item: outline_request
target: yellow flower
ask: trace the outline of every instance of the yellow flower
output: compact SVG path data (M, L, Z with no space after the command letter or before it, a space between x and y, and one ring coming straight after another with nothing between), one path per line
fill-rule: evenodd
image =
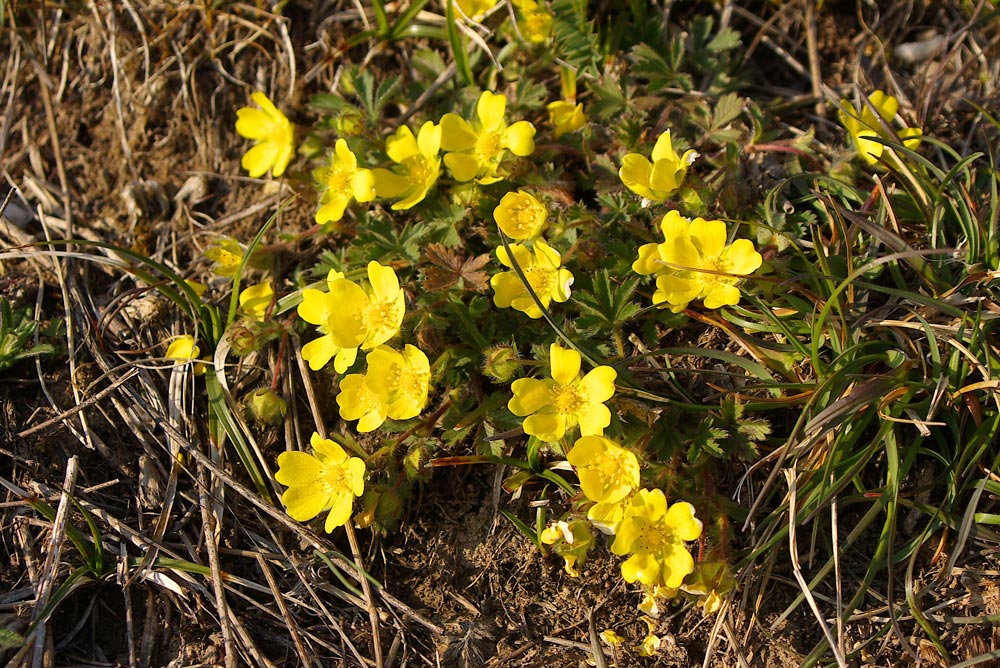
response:
M471 19L476 19L481 17L487 13L491 8L498 4L499 0L451 0L466 18Z
M319 370L335 357L335 371L343 374L355 361L358 348L369 350L387 341L398 333L405 310L404 296L393 269L371 260L367 268L370 285L368 291L339 273L331 271L327 279L328 290L305 289L302 294L303 300L297 308L299 316L305 321L318 326L322 336L303 346L302 353L312 370Z
M564 570L570 577L580 577L575 565L584 562L589 550L595 540L587 522L580 520L571 522L559 521L549 525L540 533L540 539L542 543L553 546L552 551L564 559Z
M391 199L401 198L392 205L392 210L403 210L408 209L424 199L427 193L435 184L440 174L440 163L441 127L428 120L421 127L416 138L407 126L402 126L386 140L386 152L391 160L398 165L394 170L379 168L373 170L375 189L378 196Z
M504 117L507 101L504 96L485 90L478 100L476 114L478 119L472 123L453 113L446 113L441 120L441 148L448 152L443 159L456 180L463 182L477 179L480 184L489 184L502 180L506 175L498 172L502 158L507 150L518 156L529 156L534 150L535 127L529 121L520 121L508 126Z
M328 166L314 170L313 175L322 190L318 209L315 214L315 222L320 225L340 221L350 201L369 202L375 198L374 178L371 170L358 167L357 158L343 138L337 140Z
M308 521L325 511L329 511L324 528L327 533L347 523L350 518L354 498L364 493L366 464L360 458L348 456L341 446L314 433L310 442L315 454L297 451L282 452L278 457L279 470L275 473L275 480L288 488L282 496L282 502L289 516L298 521Z
M559 100L548 104L549 123L554 126L554 136L557 138L565 134L572 133L586 125L587 119L582 104L577 104L571 101Z
M384 397L387 416L392 419L401 420L417 417L426 405L428 397L430 374L430 367L428 359L422 351L413 345L407 344L402 352L397 351L388 346L378 346L367 354L368 370L366 374L366 384L380 397Z
M874 165L879 163L879 158L883 156L886 146L872 138L880 138L893 141L900 140L906 148L914 149L919 146L923 131L919 128L903 128L896 132L896 136L888 135L882 124L891 124L897 117L898 101L895 97L887 95L882 90L875 90L868 99L878 116L868 105L862 104L860 112L846 100L841 100L841 107L838 111L838 118L849 134L857 152L868 164ZM884 157L891 162L897 158L890 152Z
M647 624L648 632L641 644L636 647L637 655L645 657L649 657L654 656L661 646L661 639L655 635L656 625L656 621L644 616L643 621Z
M691 149L679 156L673 148L670 130L666 130L659 137L652 151L652 162L640 154L627 154L623 159L619 174L622 181L629 189L649 201L658 202L664 201L681 187L689 166L700 154Z
M379 346L367 354L368 371L364 374L350 374L342 380L337 398L341 417L346 420L359 420L357 431L364 433L372 431L380 426L388 418L401 420L416 417L427 404L430 374L429 362L425 354L414 346L407 344L401 353L388 346Z
M538 3L533 0L514 0L521 14L521 20L517 27L526 41L535 44L542 44L548 39L552 31L553 17L551 13L539 7Z
M550 347L551 379L542 380L527 378L515 380L512 385L513 398L508 402L508 408L514 415L526 418L522 424L525 432L547 442L555 442L562 438L566 431L578 425L583 436L602 435L604 428L610 424L611 413L604 403L614 395L616 371L608 366L597 366L585 375L580 373L581 357L577 351L563 348L554 342Z
M205 252L203 257L213 262L212 271L217 275L231 278L236 276L243 258L244 250L240 244L234 239L228 237L215 241Z
M251 97L260 108L245 107L237 110L236 130L239 135L256 141L256 145L242 155L241 166L254 178L260 177L270 169L274 176L282 176L294 152L294 127L283 113L277 109L268 97L260 92L254 92Z
M624 643L626 639L612 629L606 629L599 634L600 639L605 643L611 646L616 646Z
M503 246L497 248L497 257L504 266L512 268L515 260L543 307L547 308L551 301L564 302L568 300L574 278L571 272L561 266L561 255L539 238L533 244L533 252L522 244L511 244L510 248L513 255L513 262ZM511 307L523 312L532 318L542 318L542 311L515 271L497 273L491 278L490 283L494 290L494 303L501 308Z
M206 367L203 362L197 361L200 354L200 350L193 336L189 335L181 335L174 338L169 344L164 356L165 359L171 360L182 363L188 363L194 361L194 375L201 375L205 373Z
M657 289L653 297L653 304L661 304L676 313L683 311L691 301L702 299L706 308L712 309L739 303L740 292L737 286L741 276L749 275L761 266L763 260L749 239L738 239L731 244L726 244L727 235L725 223L718 220L707 221L701 218L691 221L670 210L662 219L661 226L665 241L660 244L647 244L640 247L638 259L632 265L633 270L642 275L656 274Z
M180 335L173 339L170 343L164 356L166 359L186 362L197 358L200 353L200 348L196 345L194 337L190 335Z
M251 286L240 292L239 299L239 304L242 311L258 322L263 322L274 297L274 293L271 285L269 281Z
M494 217L501 230L508 236L516 240L524 240L532 238L540 234L547 226L548 213L544 204L530 194L523 191L509 192L502 197L498 205L494 210Z
M702 524L694 515L694 507L686 502L676 502L668 508L664 493L658 489L642 489L633 496L624 513L624 517L618 526L612 552L617 555L632 554L621 566L623 578L630 583L638 581L647 587L663 586L676 589L694 569L694 560L682 542L696 539L701 535Z
M582 436L574 445L567 455L567 459L576 469L584 495L592 501L599 503L615 503L621 501L640 485L640 472L639 463L635 454L602 436Z
M309 342L302 347L302 356L308 362L311 369L315 371L321 369L328 364L331 359L335 358L335 370L339 373L344 373L356 360L358 346L340 347L336 342L330 326L330 318L339 305L330 297L329 288L337 281L344 279L343 272L332 270L327 275L328 292L310 288L304 289L302 293L302 301L297 308L298 315L305 321L316 326L322 336Z

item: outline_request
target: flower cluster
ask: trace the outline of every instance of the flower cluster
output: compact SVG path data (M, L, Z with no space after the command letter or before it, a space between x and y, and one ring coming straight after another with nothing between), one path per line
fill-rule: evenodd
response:
M886 142L901 142L906 148L915 149L919 146L922 135L921 128L904 127L893 134L886 131L886 127L897 121L898 100L880 90L876 90L869 96L867 104L862 104L860 110L856 109L846 100L841 100L841 108L838 112L838 118L847 131L858 154L870 165L877 165L882 159L892 164L898 164L896 156L892 151L886 152Z
M301 352L312 370L320 370L333 358L336 372L343 373L355 362L359 348L367 351L384 343L398 334L405 310L404 296L394 270L373 260L367 267L369 282L367 289L344 277L343 273L331 270L327 277L327 292L308 287L302 293L302 300L297 309L299 317L317 327L322 336L306 344Z
M632 265L633 270L642 275L654 275L656 279L656 290L653 296L653 303L669 308L676 313L683 311L691 301L702 300L706 308L715 309L725 305L736 305L740 299L738 284L741 277L751 274L761 266L763 260L749 239L739 239L728 245L725 222L698 218L692 221L683 217L676 211L669 211L660 222L665 241L659 244L647 244L639 248L638 258Z

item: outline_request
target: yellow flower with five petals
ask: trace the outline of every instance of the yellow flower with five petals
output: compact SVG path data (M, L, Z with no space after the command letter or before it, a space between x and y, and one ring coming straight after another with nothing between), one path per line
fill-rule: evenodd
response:
M288 119L263 92L254 92L250 98L261 108L244 107L237 110L236 130L239 135L256 141L255 145L242 156L241 165L253 179L262 176L270 169L274 177L282 176L294 152L294 127Z
M589 500L599 503L614 503L622 501L640 485L640 469L638 460L635 454L603 436L582 436L574 445L567 455L567 460L576 469L582 491Z
M441 127L428 120L421 127L416 137L406 125L402 126L386 140L386 153L397 166L392 170L381 168L373 170L376 193L380 198L399 199L390 206L394 210L406 210L423 200L436 182L440 174L440 163Z
M371 170L359 167L356 155L352 152L345 139L341 138L336 141L329 164L313 171L314 179L319 183L321 190L319 206L315 214L315 223L322 225L341 221L347 206L353 201L368 202L375 198L374 176Z
M507 101L505 96L484 90L479 99L476 108L476 120L471 123L457 114L447 113L441 118L441 148L448 152L444 157L444 161L457 181L466 182L476 178L480 184L487 185L501 180L507 176L500 171L500 163L507 151L517 156L528 156L535 150L534 137L536 130L529 121L520 121L508 126L505 117Z
M702 522L695 517L693 505L686 502L677 502L668 507L664 493L658 489L642 489L635 494L625 509L623 519L618 525L615 539L611 549L618 556L631 555L621 566L622 577L629 583L638 581L647 587L661 586L676 589L694 569L694 561L683 542L696 540L702 533Z
M897 159L894 154L885 152L886 147L884 143L874 140L879 137L884 140L901 141L906 148L915 149L919 146L922 135L922 129L905 127L897 131L894 137L884 130L884 124L890 124L896 119L899 105L896 98L886 94L881 90L876 90L868 98L870 105L862 104L860 112L846 100L841 100L842 109L838 110L838 117L842 125L846 128L859 155L870 165L876 165L883 156L891 163Z
M502 245L496 249L498 260L512 271L498 273L491 278L490 284L494 291L494 304L501 308L511 307L524 313L533 319L542 318L542 310L528 291L524 283L513 268L515 261L543 307L547 308L552 301L561 302L567 301L570 295L570 288L574 280L573 274L561 266L561 255L539 238L533 242L532 251L522 244L510 244L510 255Z
M329 439L324 439L314 432L310 441L314 454L298 451L287 451L280 454L277 459L279 468L275 475L277 481L288 488L283 494L281 499L289 516L298 521L308 521L325 511L329 511L323 527L327 533L349 521L355 497L361 496L364 491L366 467L363 459L349 456L340 445Z
M368 371L364 374L350 374L341 381L340 392L337 397L341 417L346 420L358 420L357 431L367 433L379 427L388 418L401 420L416 417L426 405L429 390L430 368L426 355L414 346L407 344L402 353L384 345L375 348L367 354Z
M751 274L761 266L763 259L749 239L738 239L728 246L726 226L723 221L698 218L692 221L683 217L676 211L670 211L662 219L661 228L665 241L659 244L647 244L640 247L638 259L632 265L633 270L642 275L655 275L657 288L652 302L669 308L676 313L683 311L691 301L702 300L706 308L715 309L725 305L736 305L740 299L740 291L737 286L741 277Z
M514 415L525 418L523 426L525 432L547 442L555 442L561 439L567 431L578 425L583 436L602 435L604 428L610 424L611 413L604 403L613 396L615 390L614 383L618 373L609 366L597 366L585 375L581 374L581 356L576 350L562 348L557 342L550 345L550 360L551 378L544 380L525 378L515 380L512 384L513 397L508 403L508 408Z
M673 147L670 130L666 130L659 137L652 151L652 162L644 156L636 153L628 154L623 158L619 174L622 181L628 188L645 199L654 202L662 202L679 190L686 175L689 165L700 155L692 149L679 156Z
M543 203L529 193L520 190L515 192L508 192L502 197L498 205L494 210L494 218L503 233L516 240L524 240L532 238L540 234L547 226L548 211Z

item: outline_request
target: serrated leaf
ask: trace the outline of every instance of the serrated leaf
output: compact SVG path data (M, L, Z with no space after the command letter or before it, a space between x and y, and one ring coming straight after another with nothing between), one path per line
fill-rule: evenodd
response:
M741 43L741 38L738 32L730 28L726 28L722 30L708 43L707 48L714 52L722 52L731 50L737 48Z

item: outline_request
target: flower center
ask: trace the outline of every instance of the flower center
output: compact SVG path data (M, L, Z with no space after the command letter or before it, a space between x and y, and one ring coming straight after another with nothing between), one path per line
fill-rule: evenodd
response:
M538 213L534 207L529 204L512 208L511 213L511 218L513 222L513 227L518 237L525 237L533 235L540 224Z
M532 289L541 301L551 297L554 285L555 272L545 267L538 265L524 268L525 276Z
M422 155L415 155L408 158L402 163L407 173L409 181L415 185L422 187L428 186L437 178L439 170L439 166L434 160Z
M368 305L361 313L360 318L365 328L370 332L389 330L395 330L397 326L396 317L395 301L381 301L371 300Z
M496 130L491 132L484 132L477 137L476 145L474 150L478 160L481 165L491 162L499 158L503 150L501 133Z
M634 553L661 553L667 545L673 542L672 537L672 532L669 527L659 522L647 522L643 521L642 526L634 542L633 542L631 551Z
M331 193L342 194L353 192L353 170L345 165L337 163L330 166L325 172L323 182Z
M568 385L563 385L555 384L550 391L551 398L549 403L555 408L558 413L571 416L580 414L589 402L586 392L575 383Z
M350 488L350 475L348 467L344 464L340 464L326 463L317 474L316 481L324 489L326 493L332 496L333 494Z

